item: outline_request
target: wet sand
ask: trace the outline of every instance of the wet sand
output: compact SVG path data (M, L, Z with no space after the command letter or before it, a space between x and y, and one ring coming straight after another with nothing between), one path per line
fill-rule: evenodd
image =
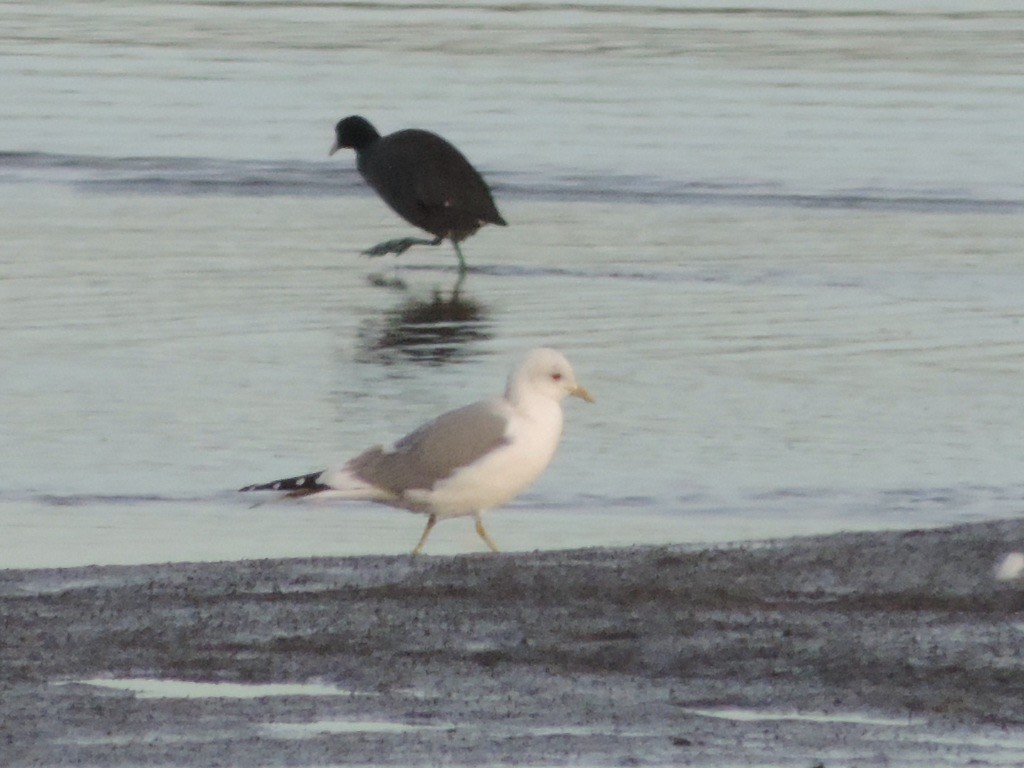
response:
M3 617L0 747L4 765L497 765L902 765L1017 765L1024 750L1024 587L993 579L993 566L1007 551L1024 549L1024 521L1015 520L924 531L846 534L712 548L647 547L451 557L356 557L0 571L0 607ZM160 689L152 680L244 684L303 684L291 689L224 687L220 697L199 686ZM136 681L121 688L96 684L97 679Z

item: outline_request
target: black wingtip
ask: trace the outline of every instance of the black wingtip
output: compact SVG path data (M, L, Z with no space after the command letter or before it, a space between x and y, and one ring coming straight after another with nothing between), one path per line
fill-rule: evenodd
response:
M319 471L308 474L274 481L267 483L250 485L240 488L238 492L263 491L271 491L290 492L311 493L327 489L328 486L318 482L318 478L322 475L324 471Z

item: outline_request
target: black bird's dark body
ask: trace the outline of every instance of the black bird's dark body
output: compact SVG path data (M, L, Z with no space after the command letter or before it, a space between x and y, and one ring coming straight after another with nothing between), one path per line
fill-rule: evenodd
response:
M344 146L353 148L357 155L357 167L363 177L387 205L408 222L434 235L435 241L408 239L388 241L368 250L368 254L401 253L413 244L437 244L446 239L451 240L459 257L461 270L465 267L458 244L486 224L507 225L496 207L486 182L460 151L442 137L424 130L406 129L382 137L368 121L357 115L340 120L336 127L336 142L331 154Z

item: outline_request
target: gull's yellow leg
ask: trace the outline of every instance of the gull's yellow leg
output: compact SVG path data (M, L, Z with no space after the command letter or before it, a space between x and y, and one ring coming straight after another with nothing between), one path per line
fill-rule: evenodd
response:
M487 533L483 525L482 519L479 513L475 515L476 522L475 524L476 530L479 535L485 542L493 552L500 552L497 546Z
M437 521L436 515L431 514L428 519L425 529L418 543L411 554L414 557L420 554L429 534Z

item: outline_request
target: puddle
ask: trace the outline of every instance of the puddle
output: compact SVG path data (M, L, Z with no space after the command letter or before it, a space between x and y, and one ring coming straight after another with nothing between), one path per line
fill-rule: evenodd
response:
M907 724L905 719L874 716L857 713L837 713L772 711L737 708L718 708L714 709L686 709L682 711L692 715L745 722L764 721L798 721L820 723L836 723L884 726L903 726Z
M74 683L132 692L139 698L216 698L245 699L280 696L369 696L374 694L353 691L319 683L255 684L197 682L190 681L140 678L117 679L96 678L72 682Z

